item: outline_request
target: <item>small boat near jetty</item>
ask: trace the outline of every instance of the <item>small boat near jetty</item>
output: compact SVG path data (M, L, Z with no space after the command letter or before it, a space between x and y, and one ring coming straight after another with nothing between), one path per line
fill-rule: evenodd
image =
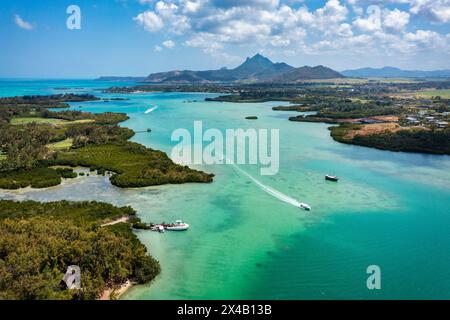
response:
M171 224L165 225L164 224L164 228L169 231L184 231L188 229L189 228L189 224L185 223L181 220L178 220Z
M152 131L152 129L150 128L145 129L147 130L135 131L135 133L151 133Z
M337 176L333 175L325 175L325 180L330 181L336 182L340 179Z
M188 230L189 226L189 224L185 223L181 220L177 220L173 223L167 224L163 223L159 224L152 224L150 228L150 230L155 231L162 233L163 233L167 230L168 231L183 231Z

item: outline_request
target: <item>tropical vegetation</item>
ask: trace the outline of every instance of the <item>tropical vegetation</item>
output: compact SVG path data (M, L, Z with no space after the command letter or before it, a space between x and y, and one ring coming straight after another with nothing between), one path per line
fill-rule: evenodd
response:
M122 223L101 227L103 223L125 216L135 216L135 211L129 207L118 208L108 204L97 202L71 202L65 201L42 203L31 201L19 202L0 200L0 299L66 299L89 300L99 298L105 289L118 287L127 280L142 283L152 280L160 271L159 263L146 253L146 249L132 232L130 223ZM69 265L78 265L81 270L81 289L68 289L62 280Z

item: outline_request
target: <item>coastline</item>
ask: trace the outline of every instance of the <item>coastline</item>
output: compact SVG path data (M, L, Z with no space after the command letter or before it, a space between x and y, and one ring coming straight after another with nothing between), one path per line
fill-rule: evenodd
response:
M324 263L312 264L309 258L318 250L314 243L294 250L295 242L277 237L278 246L271 247L274 241L272 233L290 235L293 229L303 228L303 218L298 215L247 185L244 180L236 176L229 178L219 167L217 183L211 186L195 185L175 187L171 185L134 189L122 189L111 186L107 179L85 179L67 181L67 185L44 190L34 189L27 197L41 199L60 199L69 194L74 200L98 197L103 201L119 205L134 204L140 217L145 221L149 219L163 220L167 214L171 220L182 211L182 218L198 227L184 237L138 233L140 240L161 263L164 270L152 284L123 287L120 299L140 299L224 297L260 298L265 297L304 298L323 297L315 292L315 288L334 279L323 278L322 274L334 274L335 270ZM326 196L329 200L316 208L314 217L319 217L325 211L333 215L337 208L349 211L348 224L357 223L359 211L374 210L383 204L383 210L404 211L411 215L422 209L421 204L431 200L420 195L427 193L414 190L402 191L399 179L410 179L412 175L419 175L414 183L436 181L439 172L447 176L439 159L417 155L385 154L392 167L379 162L383 154L375 151L355 149L341 144L329 144L329 133L324 125L305 126L281 122L287 119L274 119L268 109L250 105L248 111L241 112L239 105L226 105L230 110L225 120L243 119L243 115L257 114L262 125L278 124L285 127L283 138L284 145L293 150L301 144L303 152L299 154L286 153L287 160L276 186L281 190L287 190L292 194L311 197L313 202L319 203L319 197ZM411 207L393 207L390 202L386 206L386 198L378 197L367 189L382 187L403 202L409 204L408 192L423 202ZM312 231L312 239L321 239L330 230L334 244L347 239L345 225L341 219L334 226L327 226L327 231ZM163 125L151 124L155 137L138 134L136 141L146 146L161 145L160 136L165 133ZM322 180L321 172L332 170L339 165L338 173L343 177L340 185L321 185L320 189L315 187L317 179ZM363 246L378 252L364 236L375 229L384 230L384 226L372 217L374 228L369 228L366 223L357 224ZM305 278L309 275L304 269L313 270L320 282L312 282L303 295L299 292L300 284L290 281L293 275ZM255 283L265 283L255 290L251 288L253 280L235 275L231 282L225 271L238 264L241 271L256 275ZM354 298L354 284L349 278L348 285L336 288L348 292L345 296L338 292L328 292L329 297ZM131 128L146 128L147 118L137 113L125 124ZM381 171L379 180L361 165L359 157L365 151L367 166L374 165L374 170ZM191 118L181 103L186 97L182 96L171 104L178 106L179 117ZM236 243L233 239L240 239L241 252L246 255L245 263L239 264L242 258L239 253L229 252ZM419 163L435 161L436 170L419 172ZM250 245L250 241L243 241L248 234L253 234L263 241ZM247 259L259 248L267 248L258 259ZM257 211L259 220L264 217L264 226L259 227L259 222L247 212ZM443 195L426 189L436 204ZM73 196L69 189L79 181L83 184ZM221 124L207 117L213 113L207 109L204 117L220 128ZM347 267L356 272L361 269L359 263L353 262ZM152 115L156 120L168 113L157 112ZM362 175L367 180L352 189ZM94 189L85 188L96 183L104 188ZM202 101L190 108L201 111ZM147 97L155 103L163 105L157 97ZM403 244L399 240L394 243L400 252ZM288 259L292 268L278 262ZM175 128L184 124L173 119ZM239 198L244 191L250 195L244 199ZM175 197L193 201L171 201ZM331 256L338 249L329 246ZM388 174L398 168L395 178ZM408 222L399 217L399 224L403 225ZM181 271L189 272L190 277L184 277ZM439 208L433 207L430 213L438 212ZM267 223L274 227L267 233ZM213 279L215 284L208 283L205 278ZM414 295L414 288L404 288ZM90 191L90 195L83 194L82 189ZM199 233L201 232L201 243L197 242ZM310 215L309 225L315 224ZM408 258L408 254L402 253L400 257ZM116 292L123 286L117 283ZM203 200L197 193L205 193ZM280 213L271 220L275 211ZM56 195L53 190L63 190ZM216 252L221 252L221 256L216 258ZM393 214L386 222L392 222ZM316 148L327 151L319 153ZM177 250L166 251L176 246ZM117 297L108 295L109 300ZM388 183L395 183L395 189ZM385 297L392 297L389 291ZM299 170L299 160L303 161ZM216 289L220 283L221 291ZM439 185L445 187L445 181ZM280 273L276 268L282 268Z
M134 283L128 279L126 279L128 280L121 284L119 288L108 288L104 290L102 294L98 300L117 300L132 287L136 284Z
M346 119L336 119L312 116L307 117L301 116L289 117L289 121L295 122L312 123L323 123L329 125L330 137L336 142L345 144L394 152L401 152L438 155L450 155L450 151L447 137L450 135L450 127L436 130L432 130L417 126L401 127L398 122L389 120L389 116L372 116L363 119L379 120L384 122L366 124L359 122L364 118ZM435 141L441 141L441 143L431 143ZM374 128L378 130L370 130Z
M98 118L98 123L89 124L92 128L97 130L98 135L90 137L86 127L77 125L79 130L78 135L85 138L85 145L81 147L59 151L54 158L39 159L46 161L35 168L43 168L54 175L58 174L58 180L45 184L36 184L34 180L41 182L43 174L31 176L29 170L10 170L14 174L3 178L12 181L11 188L4 188L12 194L18 195L39 189L44 192L68 184L72 186L71 180L84 180L86 175L103 176L108 180L108 184L124 189L131 188L140 188L168 184L180 184L188 182L213 182L213 175L175 164L165 152L148 148L140 144L128 140L136 133L127 127L118 127L119 123L129 119L125 114L111 113L83 113L83 115ZM106 300L119 299L133 284L150 282L160 271L160 265L145 248L142 242L134 236L130 220L131 216L123 214L113 220L99 221L101 227L107 227L101 235L115 237L123 237L122 241L115 241L116 244L123 242L129 246L120 250L127 249L123 254L130 259L121 268L120 279L128 278L124 283L115 285L113 276L104 278L99 283L109 283L110 287L97 287L97 294L90 293L82 298ZM26 205L49 206L55 210L60 203L56 202L37 201L31 204L20 199L16 206ZM73 175L70 180L59 173L58 169L69 167ZM109 256L113 253L109 249L97 258L102 259L116 259ZM55 131L62 128L63 134L67 134L68 129L64 127L52 127L46 126ZM22 184L16 185L18 171L23 177ZM83 217L75 228L83 228L85 222ZM73 259L68 259L60 270L64 269L66 264L73 264ZM84 235L97 230L82 230ZM100 217L105 213L101 211L93 215ZM96 203L86 201L86 206ZM29 111L23 109L21 116ZM122 257L122 253L114 256L118 258ZM131 254L128 250L138 250ZM111 261L102 265L107 267ZM93 140L88 145L89 137ZM67 292L66 296L70 297L71 293ZM67 111L67 115L75 111ZM123 116L119 120L116 115ZM74 206L79 202L73 201ZM128 273L124 274L125 267ZM48 144L44 143L43 148Z

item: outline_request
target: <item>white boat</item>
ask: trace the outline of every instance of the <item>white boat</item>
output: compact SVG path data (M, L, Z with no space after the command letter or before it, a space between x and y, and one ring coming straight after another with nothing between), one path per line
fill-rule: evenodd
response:
M184 231L188 229L189 228L189 224L185 223L181 220L178 220L174 222L176 223L165 225L164 224L165 229L169 231Z
M150 108L145 111L145 114L148 114L152 112L158 108L158 106L154 106Z
M336 182L340 179L337 176L333 175L327 175L329 174L325 175L325 180Z
M308 211L312 209L311 208L308 204L304 203L300 203L299 206L299 208L303 209Z

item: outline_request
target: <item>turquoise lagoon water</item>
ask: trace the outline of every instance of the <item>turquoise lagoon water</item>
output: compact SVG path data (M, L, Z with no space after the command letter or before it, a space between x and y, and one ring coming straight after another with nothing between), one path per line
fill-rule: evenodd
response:
M450 298L450 157L390 152L336 143L332 140L325 124L288 122L287 118L294 113L272 111L271 107L280 103L240 104L205 102L204 98L213 94L184 93L101 94L100 88L118 84L80 81L28 81L26 87L19 81L0 82L0 95L47 93L74 91L88 92L105 97L125 97L131 100L121 101L76 103L72 107L94 112L127 112L131 119L122 124L137 131L152 128L152 133L138 133L132 140L169 153L174 145L170 140L172 130L179 128L192 129L194 120L202 120L205 128L231 129L242 128L280 129L280 171L275 176L260 176L258 166L245 165L239 166L262 183L300 201L310 204L314 210L305 212L268 194L250 179L232 166L222 165L198 166L194 167L216 174L214 183L165 186L123 190L110 185L107 177L81 177L57 187L41 190L0 191L0 197L46 201L62 199L107 201L119 205L132 205L143 221L154 222L182 219L191 224L189 232L160 234L146 231L136 231L138 237L161 263L162 272L151 284L133 287L123 299L417 299ZM371 291L366 288L366 268L370 265L380 265L382 290ZM332 171L342 178L338 183L326 183L322 177ZM144 114L152 103L160 107L149 114ZM259 116L257 121L244 120L249 115Z

